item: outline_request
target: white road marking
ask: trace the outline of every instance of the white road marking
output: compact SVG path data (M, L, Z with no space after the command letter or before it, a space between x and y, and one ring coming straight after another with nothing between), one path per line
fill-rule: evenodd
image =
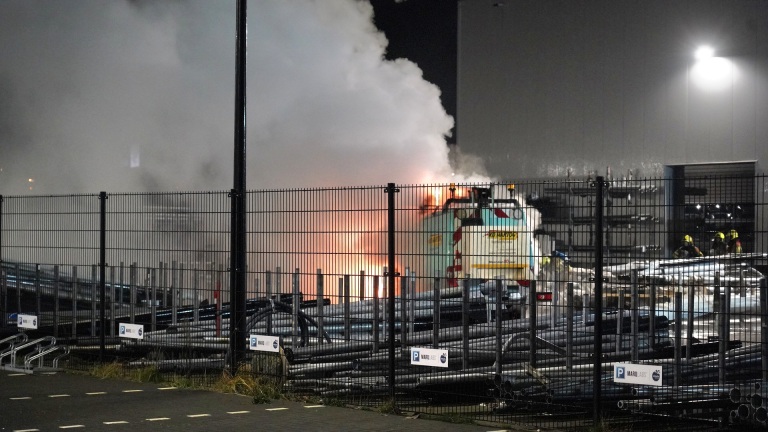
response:
M124 390L121 392L125 393L142 392L144 391L140 389L127 389L129 390Z
M159 418L148 418L145 420L153 422L154 421L164 421L169 420L171 419L166 417L163 417Z
M177 389L177 387L160 387L162 388L158 388L158 390L170 390Z
M286 410L289 408L282 407L280 408L274 408L264 409L267 411L273 411Z
M212 415L208 414L190 414L192 415L187 415L187 417L192 418L206 417L210 417Z
M79 428L83 428L86 426L84 425L67 425L63 426L59 426L59 429L66 429Z
M67 394L57 394L53 395L50 395L47 397L51 398L55 398L68 397L71 395Z
M103 424L107 425L122 424L128 424L128 421L105 421L107 422L103 422Z
M107 392L101 391L99 392L89 392L85 394L87 395L102 395L107 394Z
M29 397L13 397L9 399L12 400L29 400L33 398Z
M12 432L39 432L39 429L23 429L21 430L15 430Z
M304 406L304 408L320 408L325 406L323 405L307 405L309 406Z
M235 411L231 412L226 412L229 414L245 414L251 412L249 411Z
M21 373L15 373L11 374L7 374L7 376L11 377L20 376L27 376L27 374Z

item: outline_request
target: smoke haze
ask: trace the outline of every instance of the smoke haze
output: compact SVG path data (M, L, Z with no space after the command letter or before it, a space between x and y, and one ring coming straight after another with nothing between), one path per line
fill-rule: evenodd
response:
M227 190L232 184L235 41L235 1L71 0L7 0L0 3L0 149L0 193L19 194L193 190ZM368 3L352 0L265 0L248 2L248 189L437 182L449 181L451 174L445 137L454 123L440 104L439 88L425 81L418 66L409 60L384 61L387 38L373 26L373 9Z

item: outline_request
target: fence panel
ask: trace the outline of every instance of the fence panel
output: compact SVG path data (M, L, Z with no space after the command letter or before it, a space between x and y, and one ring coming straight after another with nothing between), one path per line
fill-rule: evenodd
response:
M641 427L650 418L701 424L763 425L768 417L763 401L768 373L766 334L766 178L687 177L683 178L607 179L601 204L593 179L571 179L494 184L451 184L252 191L248 193L246 310L249 339L246 369L279 383L284 391L361 404L385 404L420 412L550 428L571 429L593 425L593 414ZM3 312L2 338L17 336L19 315L37 318L36 329L23 330L27 338L54 338L68 355L53 361L56 353L30 368L62 366L78 370L106 363L132 371L200 382L214 380L227 365L230 331L230 199L225 192L201 193L111 194L106 202L105 263L100 263L99 196L6 197L2 200L0 304ZM0 342L0 367L27 367L3 354L15 340ZM734 245L736 233L741 249L722 252L712 241L720 233ZM596 268L601 269L602 315L596 317ZM106 320L99 320L100 283L106 287ZM110 348L103 359L98 338L105 336ZM603 230L596 224L598 204L603 207ZM679 248L688 235L702 253L691 247ZM390 246L396 252L394 269L388 268ZM98 279L103 264L105 281Z

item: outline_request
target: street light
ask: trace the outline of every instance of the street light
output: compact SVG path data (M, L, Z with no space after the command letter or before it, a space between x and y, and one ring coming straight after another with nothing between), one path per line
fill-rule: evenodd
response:
M695 51L694 56L696 60L700 61L708 59L714 57L714 49L710 46L706 45L702 45Z
M726 58L715 56L715 49L707 45L702 45L693 53L696 61L692 66L690 73L690 79L699 89L709 92L718 92L729 88L737 78L737 71L732 61Z

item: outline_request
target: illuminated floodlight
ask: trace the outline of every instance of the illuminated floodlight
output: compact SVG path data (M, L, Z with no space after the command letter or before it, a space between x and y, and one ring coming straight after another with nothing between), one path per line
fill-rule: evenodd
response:
M694 54L696 60L689 70L691 82L698 88L707 92L719 92L731 87L739 79L739 72L735 65L730 59L716 56L714 48L707 45L702 45L696 50Z
M699 61L708 59L714 57L714 50L711 46L703 45L696 49L694 56Z

